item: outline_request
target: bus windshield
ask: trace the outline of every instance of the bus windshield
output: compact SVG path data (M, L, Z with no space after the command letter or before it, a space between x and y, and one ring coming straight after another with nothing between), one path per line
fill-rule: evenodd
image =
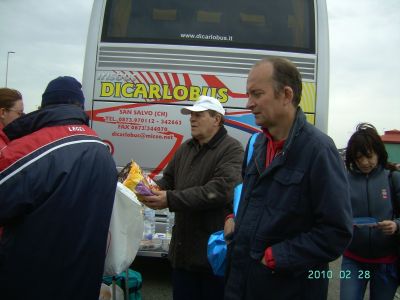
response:
M188 0L181 1L174 0L108 0L106 7L104 23L101 42L140 43L186 45L272 50L290 52L315 53L315 28L314 1L310 0Z

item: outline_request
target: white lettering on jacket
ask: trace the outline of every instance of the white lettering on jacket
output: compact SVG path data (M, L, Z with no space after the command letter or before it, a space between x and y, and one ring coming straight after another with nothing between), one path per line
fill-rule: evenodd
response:
M86 130L82 127L80 126L69 126L68 129L70 132L83 132Z

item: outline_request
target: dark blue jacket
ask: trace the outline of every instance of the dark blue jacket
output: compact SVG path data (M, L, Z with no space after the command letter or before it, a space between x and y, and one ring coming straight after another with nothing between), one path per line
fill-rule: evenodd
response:
M392 202L392 196L389 181L389 171L380 166L367 175L361 173L356 170L350 171L348 174L353 215L355 217L372 217L377 219L377 221L390 220L394 217ZM364 227L354 227L353 237L348 249L352 253L364 258L379 258L391 255L397 255L398 247L398 237L393 235L386 235L380 230L376 228ZM394 172L392 177L394 189L397 194L398 201L400 201L400 172ZM400 224L400 218L395 221Z
M260 134L255 143L253 156L245 171L242 195L236 223L234 240L230 245L225 299L326 299L328 280L312 278L309 273L315 270L327 272L328 263L341 255L351 239L352 225L351 209L348 184L343 163L332 140L313 126L307 123L303 112L299 108L295 120L281 153L265 169L266 148L267 138ZM277 267L273 271L260 263L267 247L271 247Z
M61 105L40 110L19 118L4 129L11 141L0 153L0 226L4 226L4 232L0 242L0 298L9 300L18 299L39 299L44 300L65 299L94 300L98 298L103 272L107 237L117 179L116 166L107 148L87 125L87 116L80 108L70 105Z

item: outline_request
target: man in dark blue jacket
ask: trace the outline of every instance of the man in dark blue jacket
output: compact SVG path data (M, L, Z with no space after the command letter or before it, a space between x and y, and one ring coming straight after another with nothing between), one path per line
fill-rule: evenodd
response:
M6 126L3 130L11 142L0 153L0 226L4 226L4 232L0 244L0 298L9 300L18 299L39 299L43 300L66 299L94 300L98 299L104 264L108 231L117 180L116 166L106 146L88 126L88 118L83 109L84 101L80 83L75 78L64 76L51 81L43 95L41 109L24 116Z
M290 61L279 58L270 58L258 62L250 71L247 82L247 91L249 98L247 106L254 114L257 125L262 127L264 134L260 134L255 142L253 155L251 160L245 169L242 194L238 213L234 223L232 219L227 220L225 227L226 235L234 230L234 237L229 247L227 278L225 293L225 299L327 299L328 279L332 274L328 270L328 263L340 256L350 241L352 229L352 219L349 192L344 166L332 140L326 135L307 122L304 114L299 106L302 88L301 76L297 69Z

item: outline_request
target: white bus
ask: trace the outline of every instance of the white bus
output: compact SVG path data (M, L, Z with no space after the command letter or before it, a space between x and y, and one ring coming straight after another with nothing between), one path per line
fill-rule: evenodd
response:
M259 130L246 107L246 79L251 66L260 59L267 56L278 56L290 59L299 68L304 82L301 106L310 122L326 132L328 120L328 74L329 68L327 11L325 0L143 0L94 0L86 51L83 81L83 86L91 121L91 125L110 147L118 166L124 166L133 159L154 177L161 172L182 142L190 137L189 117L180 114L181 107L192 104L202 94L217 97L227 111L225 124L230 134L240 140L245 145L250 134Z

